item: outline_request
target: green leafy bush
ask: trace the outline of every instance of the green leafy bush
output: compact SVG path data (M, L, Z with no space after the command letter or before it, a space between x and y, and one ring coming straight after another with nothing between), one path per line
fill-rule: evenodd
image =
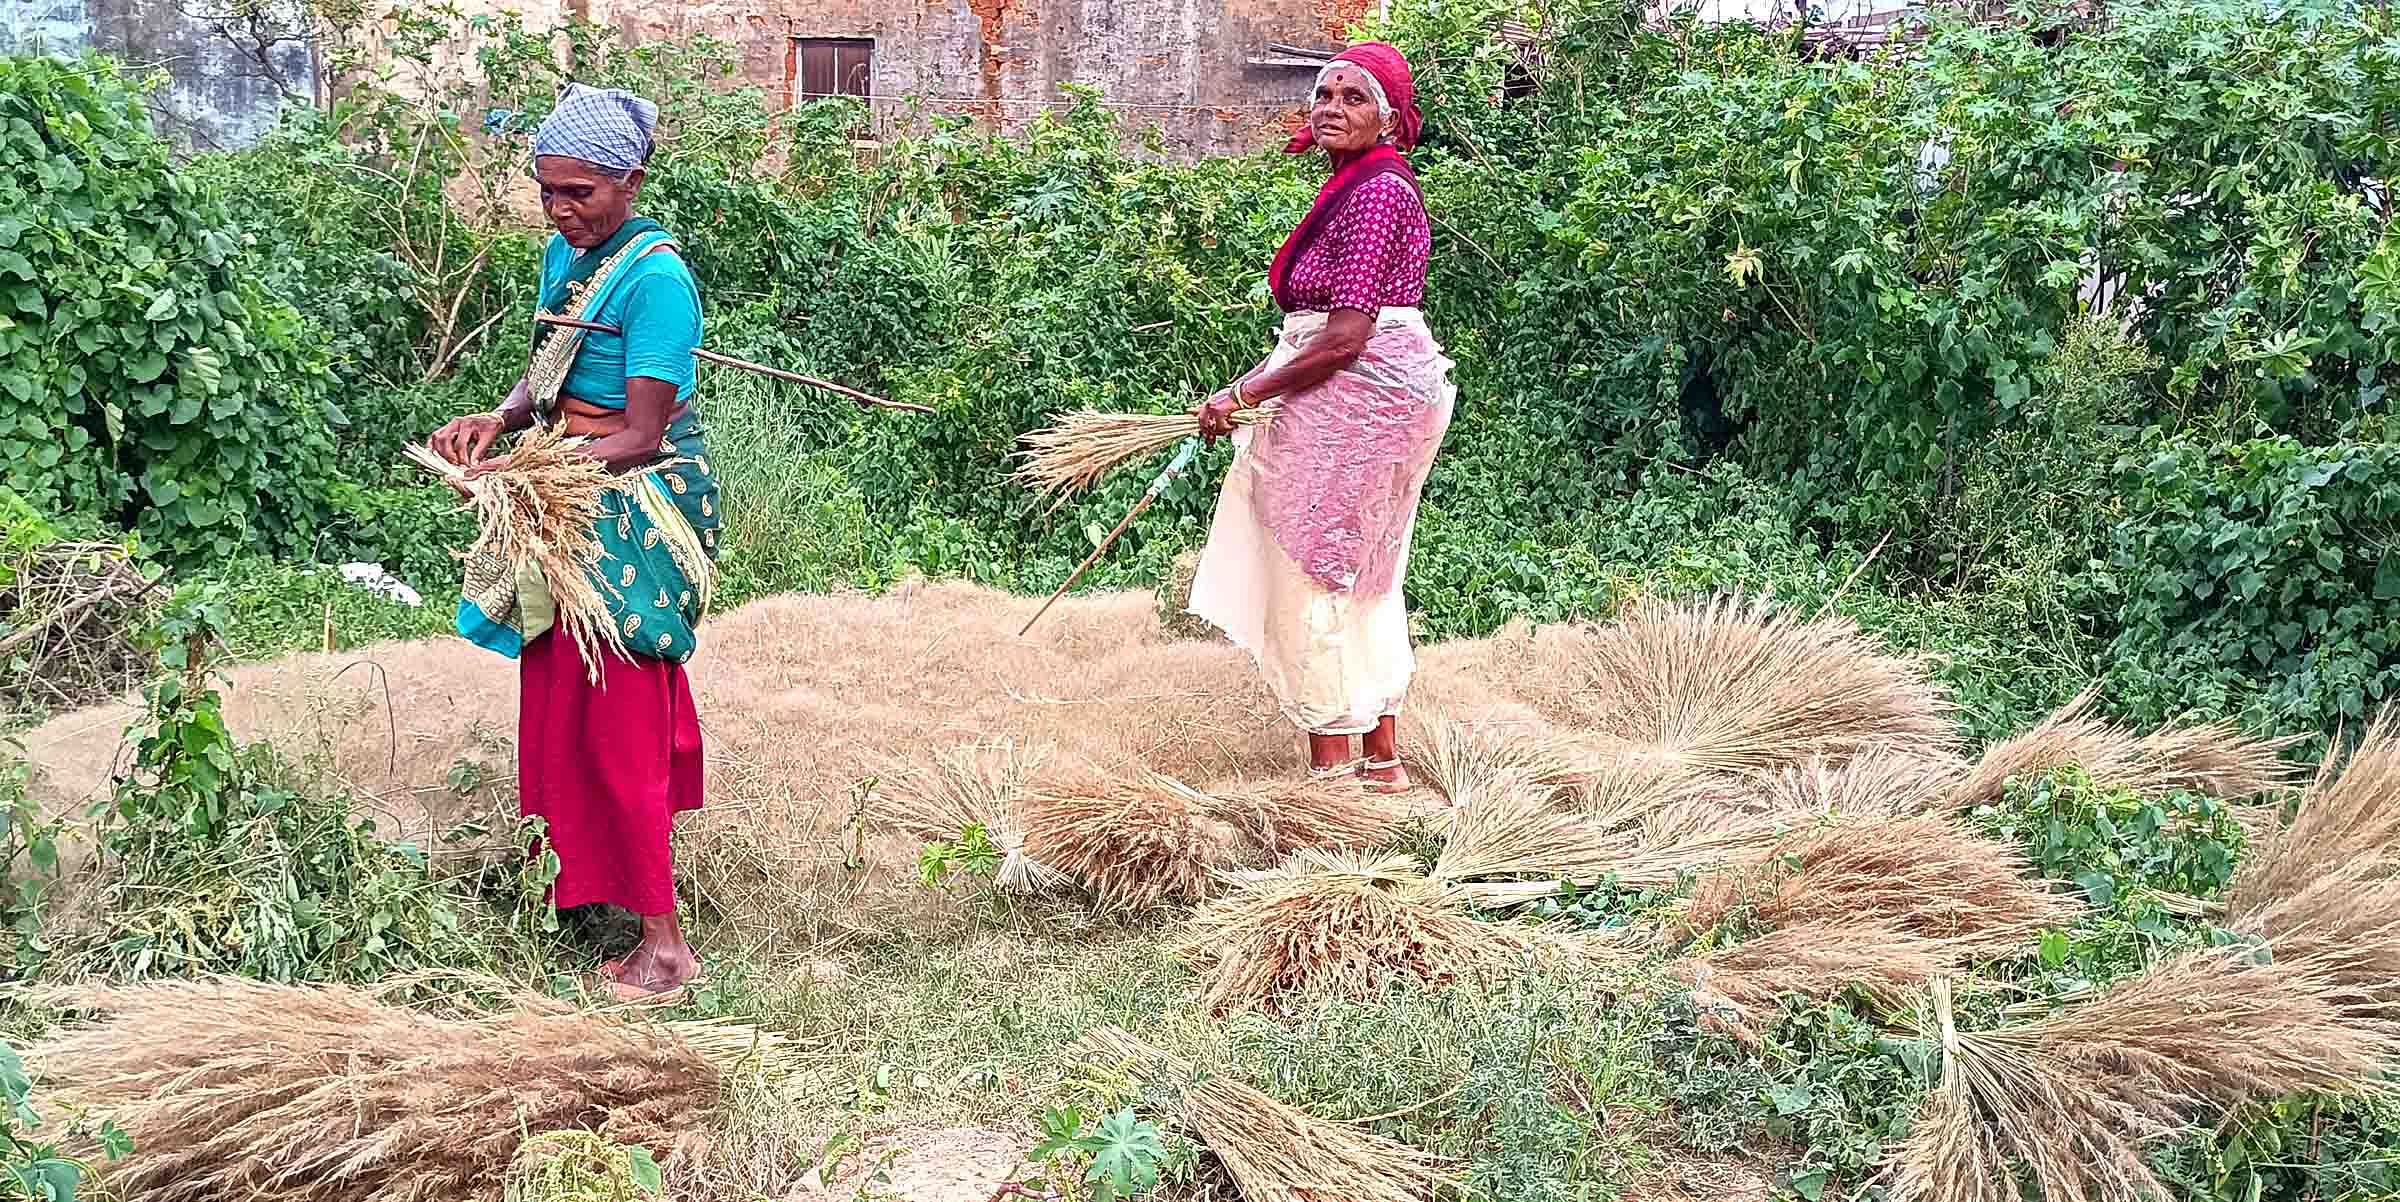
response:
M44 512L96 516L142 533L162 555L189 562L249 547L303 554L319 515L330 440L324 368L293 308L268 292L242 240L171 164L167 145L151 132L138 90L105 61L0 57L0 481Z

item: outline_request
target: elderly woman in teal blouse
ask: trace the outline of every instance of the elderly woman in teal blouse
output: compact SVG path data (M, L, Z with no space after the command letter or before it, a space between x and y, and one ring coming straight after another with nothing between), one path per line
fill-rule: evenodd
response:
M699 964L678 923L669 841L675 816L702 803L702 743L685 671L712 588L720 508L693 399L702 322L697 285L665 229L633 213L653 147L656 107L623 92L570 88L535 136L535 172L546 214L556 231L543 256L539 311L619 332L534 323L530 368L497 411L452 420L433 435L432 449L475 474L498 463L489 457L501 435L541 424L587 440L580 449L627 479L608 495L596 531L604 555L594 573L627 656L605 652L592 664L557 630L543 582L515 577L497 562L470 563L457 627L465 637L520 662L520 808L542 819L559 863L555 905L617 904L641 916L642 938L632 954L602 966L603 985L625 1001L671 997L696 976Z

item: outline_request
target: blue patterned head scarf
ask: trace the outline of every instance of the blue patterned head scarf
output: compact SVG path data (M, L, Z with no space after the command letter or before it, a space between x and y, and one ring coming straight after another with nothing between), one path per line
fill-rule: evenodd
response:
M555 156L577 159L622 176L645 166L652 150L658 110L654 104L625 91L572 84L535 133L533 149L535 157Z

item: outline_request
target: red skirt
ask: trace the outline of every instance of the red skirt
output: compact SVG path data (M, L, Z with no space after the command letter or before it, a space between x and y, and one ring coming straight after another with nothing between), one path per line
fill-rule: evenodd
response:
M598 902L613 904L645 916L675 912L670 839L675 814L701 806L703 774L701 734L683 665L644 658L607 658L600 687L590 685L574 641L552 632L536 639L522 650L519 746L521 811L546 819L549 842L561 862L553 899L561 910Z

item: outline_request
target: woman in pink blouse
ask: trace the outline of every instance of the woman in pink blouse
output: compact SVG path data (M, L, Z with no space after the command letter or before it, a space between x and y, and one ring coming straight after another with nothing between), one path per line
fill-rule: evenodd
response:
M1275 258L1269 281L1285 322L1274 354L1196 410L1205 435L1234 437L1237 447L1191 593L1190 608L1253 654L1289 718L1307 734L1313 775L1331 777L1357 773L1389 792L1407 789L1395 725L1415 666L1402 587L1418 497L1449 423L1454 396L1450 367L1420 314L1430 246L1429 224L1415 177L1400 152L1414 146L1421 128L1409 66L1398 51L1379 42L1352 46L1319 74L1309 122L1289 148L1294 154L1321 145L1335 168L1315 204ZM1268 425L1235 431L1232 414L1270 401L1277 411Z

